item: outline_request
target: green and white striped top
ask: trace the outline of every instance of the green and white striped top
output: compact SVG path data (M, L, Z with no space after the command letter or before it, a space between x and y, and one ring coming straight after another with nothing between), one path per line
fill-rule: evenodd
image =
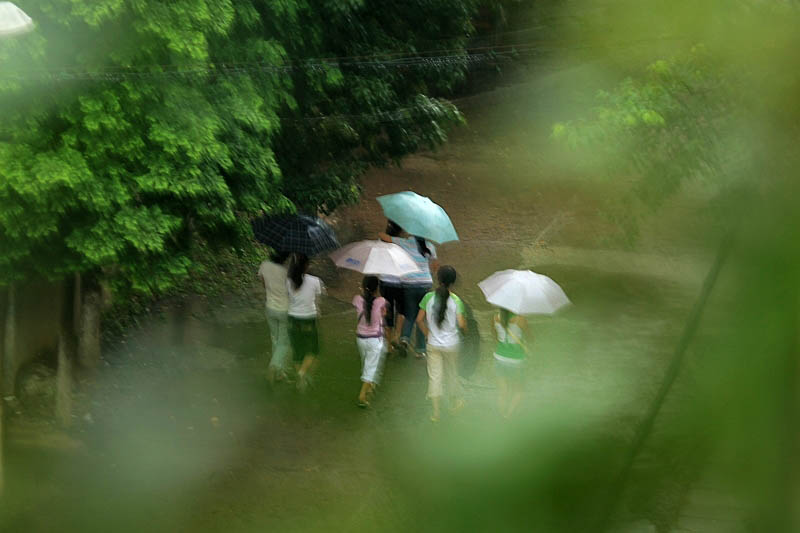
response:
M494 353L495 358L502 359L510 359L518 361L524 360L527 355L524 348L519 342L525 342L523 336L523 332L519 325L509 322L506 328L499 320L495 320L494 325L497 335L498 341ZM515 315L511 315L511 319Z

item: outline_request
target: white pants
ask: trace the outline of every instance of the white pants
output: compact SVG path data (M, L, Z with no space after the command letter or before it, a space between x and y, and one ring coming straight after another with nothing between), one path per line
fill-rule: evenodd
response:
M290 346L288 327L288 316L286 312L277 311L267 308L267 319L269 327L272 347L272 356L269 365L283 371L286 367Z
M357 338L357 342L362 364L362 370L361 381L377 384L381 378L383 364L385 356L385 343L383 337L377 338Z

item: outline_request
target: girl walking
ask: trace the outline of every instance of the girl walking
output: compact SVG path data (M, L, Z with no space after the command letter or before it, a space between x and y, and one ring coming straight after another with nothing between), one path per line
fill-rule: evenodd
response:
M398 347L404 320L403 313L405 312L404 289L402 285L402 281L399 276L387 275L380 275L379 280L380 295L384 297L387 303L386 325L387 333L387 338L393 350ZM388 219L385 233L379 233L379 237L386 242L392 242L392 239L400 236L402 229L392 221ZM400 351L400 355L405 356L405 351Z
M268 368L268 384L273 385L275 381L281 381L286 379L286 367L289 348L288 318L289 300L286 282L287 278L287 269L284 264L288 257L288 253L273 251L269 259L261 263L258 273L265 287L266 295L266 313L271 338L272 354Z
M385 332L383 325L383 320L387 312L387 300L378 295L379 279L374 276L365 276L362 282L362 293L354 297L352 302L358 313L356 333L357 339L356 341L361 359L362 367L361 379L362 384L358 397L358 406L364 408L369 406L369 401L381 376L386 351Z
M399 245L414 259L418 272L409 273L400 277L402 292L401 311L406 320L399 320L396 327L400 345L403 356L411 346L411 338L420 303L423 298L433 287L432 271L434 274L438 266L436 250L433 244L423 238L406 234L402 236L402 229L390 220L387 229L387 233L379 235L381 240ZM417 327L413 347L417 358L423 358L426 354L426 342L421 330Z
M522 396L524 371L527 354L525 340L528 330L527 320L523 317L501 308L493 318L493 326L492 330L497 343L494 353L495 367L499 387L498 408L501 415L505 418L509 418L513 415L520 403Z
M427 338L428 351L427 368L429 379L427 396L431 399L432 405L431 421L438 422L440 418L441 399L446 389L450 402L450 409L455 412L463 406L463 395L457 372L458 354L460 339L460 332L466 328L466 324L464 304L458 296L449 290L455 282L458 275L452 266L443 266L438 270L437 277L439 284L436 291L427 293L419 304L420 309L416 321L417 325Z
M307 256L300 254L293 254L288 273L286 283L289 299L288 315L289 319L289 330L295 366L297 370L297 387L299 392L305 392L310 384L311 378L319 353L318 324L318 300L325 291L322 281L317 277L306 273L309 261Z

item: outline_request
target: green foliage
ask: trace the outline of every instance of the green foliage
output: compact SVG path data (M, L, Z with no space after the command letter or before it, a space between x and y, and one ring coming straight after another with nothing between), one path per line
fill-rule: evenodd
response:
M646 68L626 62L632 60L619 53L610 58L608 71L624 68L630 75L611 89L596 93L591 110L580 110L572 119L553 124L552 139L572 152L574 159L583 163L585 173L614 180L628 191L610 210L612 218L622 227L630 243L635 240L641 216L653 212L689 182L716 197L712 204L717 215L731 215L732 198L749 195L785 173L786 169L764 172L764 165L789 161L788 139L798 139L794 100L798 85L796 69L786 69L787 61L797 44L797 22L800 10L785 3L748 0L732 3L710 2L679 2L669 7L673 12L653 17L652 9L664 9L656 3L624 3L607 11L607 17L618 19L620 32L615 38L650 39L636 51L638 59L646 53L652 59ZM601 47L603 25L597 24L590 32ZM643 20L653 20L652 25L642 25Z
M368 166L397 162L404 156L423 148L432 148L444 142L446 128L463 120L453 105L434 96L448 93L465 77L466 57L462 49L471 30L470 17L478 2L457 0L430 2L421 0L399 3L386 0L354 2L292 2L291 16L279 25L271 25L268 31L280 35L290 61L311 57L345 57L354 59L340 61L338 66L293 71L293 98L298 105L288 107L287 115L298 119L284 122L275 146L288 197L299 207L329 211L342 203L356 200L358 193L358 178ZM353 61L391 60L430 49L451 50L457 60L450 64L390 69L380 65L352 65ZM305 120L309 115L329 118ZM279 12L268 19L278 21ZM324 163L320 165L320 154L325 154Z
M614 179L631 176L634 183L623 201L624 207L612 210L611 217L622 229L629 240L635 239L641 212L656 208L688 181L702 181L720 190L735 182L745 170L746 145L731 133L742 118L736 105L741 88L732 69L716 60L703 45L699 45L668 59L660 59L647 66L638 76L626 78L611 90L601 90L595 96L595 105L588 116L553 124L552 138L572 150L585 155L585 160L590 161L590 171Z
M716 149L721 139L720 134L735 116L731 79L721 66L714 64L703 46L696 46L686 53L669 59L654 62L637 78L627 78L610 91L598 91L595 107L589 117L554 124L552 137L574 149L600 150L606 159L610 173L635 173L643 178L636 191L647 203L656 204L675 191L685 179L693 177L718 178L725 166Z
M112 346L131 334L131 330L143 324L154 316L162 316L165 310L181 308L189 298L200 296L213 308L223 305L231 294L246 298L253 285L254 274L265 257L264 250L259 246L236 248L219 246L212 249L200 241L194 245L193 256L192 275L160 290L157 297L142 291L130 292L127 281L118 277L112 278L110 288L114 293L125 293L128 297L115 299L112 306L103 312L103 344Z
M120 280L134 290L157 293L173 285L196 266L192 243L198 238L212 246L244 243L251 233L247 221L254 214L300 209L329 211L358 197L360 177L368 166L397 162L406 154L444 142L447 128L463 119L454 106L440 99L463 79L466 63L463 47L470 32L475 0L391 2L386 0L331 1L183 0L160 2L141 0L45 0L18 3L38 24L33 34L0 42L0 69L13 75L0 76L0 237L0 284L36 273L57 279L73 271L91 272ZM459 60L436 67L385 68L380 65L352 65L354 58L321 63L319 58L365 56L384 60L433 48L453 50ZM108 73L109 79L69 80L73 72ZM266 64L292 66L283 72L238 67ZM56 72L55 83L42 82L39 72Z

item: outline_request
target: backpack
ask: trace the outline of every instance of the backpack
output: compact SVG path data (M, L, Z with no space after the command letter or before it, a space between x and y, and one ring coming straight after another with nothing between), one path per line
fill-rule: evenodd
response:
M474 373L480 359L480 346L481 340L477 322L470 306L462 300L464 304L466 324L467 324L466 331L462 334L458 364L458 370L460 375L465 378L469 377Z

